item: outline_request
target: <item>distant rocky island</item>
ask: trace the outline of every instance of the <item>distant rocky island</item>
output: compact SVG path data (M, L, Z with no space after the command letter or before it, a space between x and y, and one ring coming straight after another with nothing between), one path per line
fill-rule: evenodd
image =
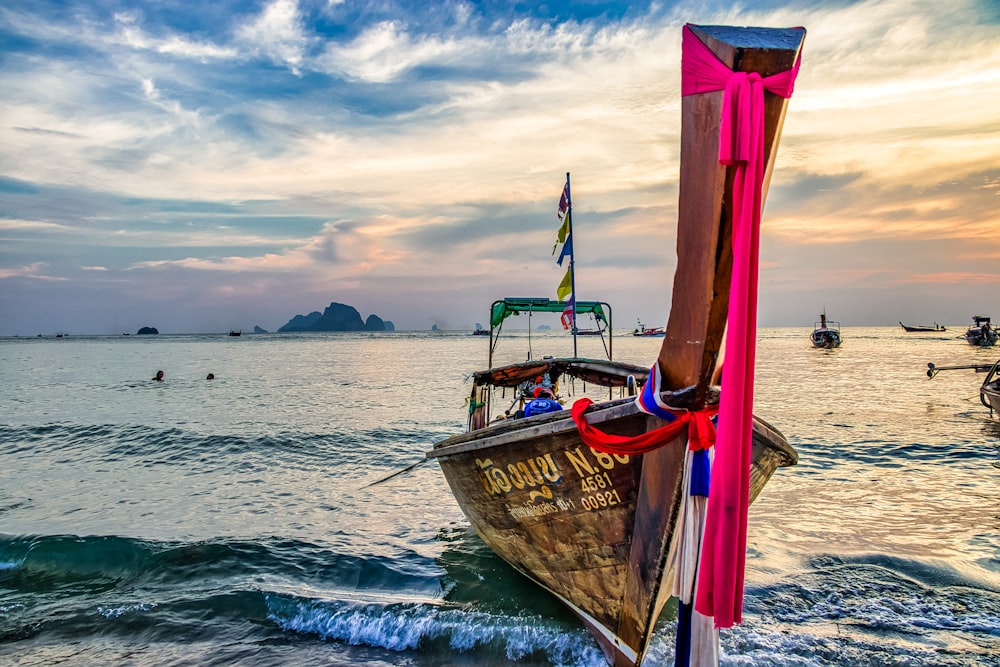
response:
M144 326L137 331L137 335L152 335L159 334L159 331L154 327Z
M391 321L385 320L372 313L365 321L354 307L340 303L332 302L322 313L315 311L307 315L296 315L283 326L278 329L277 333L300 332L366 331L395 331L394 325Z

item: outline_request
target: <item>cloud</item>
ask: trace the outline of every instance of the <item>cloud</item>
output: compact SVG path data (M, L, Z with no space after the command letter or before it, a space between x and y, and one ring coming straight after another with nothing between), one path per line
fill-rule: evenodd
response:
M483 40L473 37L462 39L445 39L428 35L417 37L407 32L405 25L398 21L385 21L370 27L349 43L342 46L334 43L328 46L319 61L328 71L342 74L350 78L373 83L386 83L417 67L432 65L457 67L462 61L462 57L481 50L487 45Z
M298 75L311 39L304 32L297 2L293 0L275 0L265 5L260 15L236 28L236 36L245 49L266 55L277 63L288 67L294 74Z
M232 59L238 55L236 49L219 45L209 41L190 40L180 35L168 33L165 37L156 37L147 33L138 25L142 16L137 12L121 12L114 14L114 19L118 26L118 35L119 43L132 49L142 51L152 51L160 54L206 62L214 60Z
M14 278L25 278L33 280L55 282L65 281L67 279L60 277L47 275L40 273L48 264L45 262L36 262L29 265L5 268L0 267L0 280Z
M0 270L22 278L39 259L46 264L32 275L69 276L75 286L114 296L112 281L128 283L137 294L169 279L182 305L196 292L243 281L252 293L319 295L338 290L374 299L405 288L416 320L427 311L420 294L440 300L460 286L471 304L553 284L561 277L549 255L556 225L553 209L567 171L572 172L581 286L628 308L644 308L633 286L647 274L670 286L678 178L680 25L691 12L684 4L495 6L463 2L368 4L279 0L258 5L190 5L181 15L170 7L121 1L114 7L79 3L72 12L49 13L45 5L0 8L11 38L1 45L0 182L6 218L0 218ZM800 290L847 281L872 288L936 280L982 282L969 267L1000 257L1000 120L1000 42L980 3L962 0L945 7L930 0L867 1L826 4L699 5L695 14L705 23L804 25L809 29L796 93L790 102L764 220L766 284Z
M943 285L949 284L954 285L970 284L993 285L1000 284L1000 273L970 271L964 272L930 273L912 275L898 281L901 284L909 284L918 285L922 284Z
M63 232L70 231L70 228L63 225L45 221L0 218L0 231L13 231L17 230L22 231L47 232Z

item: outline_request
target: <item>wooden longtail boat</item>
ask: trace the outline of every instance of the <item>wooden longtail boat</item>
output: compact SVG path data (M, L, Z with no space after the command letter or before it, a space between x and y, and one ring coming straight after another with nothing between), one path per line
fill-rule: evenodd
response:
M980 396L982 404L990 409L993 415L1000 419L1000 360L992 366L980 388Z
M978 347L990 347L996 344L1000 336L996 328L991 325L991 317L977 315L972 317L974 323L967 330L965 334L965 338L970 345Z
M814 324L814 329L809 336L814 347L829 349L839 347L841 343L840 327L840 323L828 320L825 311L821 315L821 321Z
M933 326L923 325L905 325L900 320L899 325L907 332L941 332L946 331L947 328L935 322Z
M992 415L1000 419L1000 360L992 364L977 364L946 366L938 366L929 362L927 374L929 378L934 378L941 370L951 370L970 369L978 373L988 373L980 387L980 395L981 403L990 410Z
M586 422L613 436L642 436L666 423L641 411L630 394L646 382L651 371L609 360L575 358L531 360L475 373L470 404L469 432L438 442L426 457L437 459L459 505L480 537L503 559L563 601L592 633L611 666L640 665L662 608L671 595L672 574L668 556L675 543L675 529L682 506L682 480L688 437L683 433L640 455L610 454L587 447L569 410L492 421L493 388L522 386L547 374L554 385L564 376L615 388L624 396L593 404L583 413ZM719 390L711 385L726 327L733 267L734 167L719 163L723 92L699 92L683 97L680 195L677 240L678 261L666 334L655 365L660 378L660 398L673 408L700 410L719 398ZM729 70L771 76L795 68L805 31L801 29L735 28L720 26L686 26L685 41L693 34ZM749 497L756 496L777 467L793 465L798 457L779 432L756 417L753 423ZM762 209L788 99L766 91L763 98L762 178L758 212Z

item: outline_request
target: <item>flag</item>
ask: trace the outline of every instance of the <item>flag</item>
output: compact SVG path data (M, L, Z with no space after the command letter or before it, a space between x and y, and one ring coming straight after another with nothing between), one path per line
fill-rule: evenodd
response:
M561 267L565 258L570 257L570 264L564 276L557 289L557 300L562 301L569 297L569 301L561 317L564 329L569 329L575 325L575 313L573 287L573 250L571 226L571 206L569 198L569 177L567 173L567 181L562 193L557 212L557 217L563 221L557 235L557 240L553 247L552 253L553 255L561 242L562 246L557 262Z
M571 214L567 214L563 219L563 223L557 234L557 240L553 247L552 253L554 256L556 249L560 243L565 243L570 234L571 218ZM561 264L561 256L560 258L560 266Z
M571 234L567 236L559 256L557 262L562 267L563 259L568 256L572 263L573 253L572 236Z
M571 297L560 318L564 329L568 330L573 326L574 314L574 309L575 299Z
M557 289L557 301L563 301L568 296L572 296L572 266L567 269L567 271Z
M557 240L553 247L552 254L554 255L556 250L561 242L563 247L558 259L558 264L562 266L563 259L568 255L572 263L573 252L571 238L571 205L569 193L569 176L567 173L567 180L561 195L557 211L557 217L563 222L557 234Z

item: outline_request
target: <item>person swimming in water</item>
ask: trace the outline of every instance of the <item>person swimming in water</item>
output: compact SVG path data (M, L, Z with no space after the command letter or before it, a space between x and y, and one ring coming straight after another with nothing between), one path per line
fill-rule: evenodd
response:
M163 381L164 377L164 371L160 370L158 370L152 380L157 381Z

